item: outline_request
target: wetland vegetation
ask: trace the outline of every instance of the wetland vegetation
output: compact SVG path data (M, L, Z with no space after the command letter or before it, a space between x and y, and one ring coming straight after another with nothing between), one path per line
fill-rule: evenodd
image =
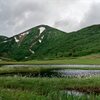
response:
M7 66L1 66L0 69L0 99L3 100L99 100L100 98L100 94L99 96L100 90L100 75L95 74L95 75L86 76L82 77L76 76L78 77L72 77L64 76L62 77L58 75L60 74L54 74L54 71L67 70L71 69L74 73L75 70L82 71L80 70L92 71L94 70L99 71L100 69L100 67L84 67L62 66L63 67L52 66L46 65L48 66L43 66L37 65L37 67L33 65L29 66L29 65L22 66L18 65L14 66L15 65L9 66L11 65ZM49 76L50 75L52 76Z

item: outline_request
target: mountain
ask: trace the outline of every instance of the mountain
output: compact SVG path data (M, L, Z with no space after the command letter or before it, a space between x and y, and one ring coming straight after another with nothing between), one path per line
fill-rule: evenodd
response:
M46 25L40 25L26 31L12 37L8 38L6 38L0 42L0 57L8 58L13 59L19 61L23 60L40 59L48 59L64 57L74 57L88 55L94 53L99 53L100 51L100 25L96 25L90 26L75 32L67 33L61 31L57 29L50 27ZM1 41L1 36L0 39Z
M14 36L10 38L7 38L6 41L2 42L0 45L0 55L1 57L5 57L17 60L22 60L36 58L40 58L44 55L45 57L44 53L46 49L46 53L48 49L49 50L50 47L51 49L53 45L54 48L55 42L59 40L59 37L62 37L64 33L65 36L67 34L61 31L50 27L46 25L39 25L41 26L37 26L26 31ZM40 48L42 47L43 47L41 51Z
M5 36L0 36L0 43L6 40L8 38Z

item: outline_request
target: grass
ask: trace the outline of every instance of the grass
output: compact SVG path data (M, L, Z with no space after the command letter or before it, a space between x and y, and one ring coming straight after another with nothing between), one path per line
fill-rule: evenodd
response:
M9 73L7 74L14 73L25 73L23 72L28 73L34 73L47 72L51 70L57 69L61 69L63 68L55 67L33 67L35 66L31 67L29 66L25 67L21 67L19 66L17 67L0 67L0 74L5 74Z
M49 60L37 60L25 61L21 62L11 61L0 61L0 65L5 64L30 64L28 65L33 64L94 64L99 65L100 63L100 55L98 54L94 54L92 55L80 57L66 58L57 59Z
M8 73L10 74L13 73L20 73L24 72L29 74L30 73L32 72L33 73L47 72L56 69L56 70L61 69L75 69L82 70L80 69L87 70L100 70L100 68L98 67L50 67L52 66L45 67L41 66L41 67L26 66L22 67L11 67L1 66L0 69L0 74L3 74L4 76L1 76L0 79L0 100L100 100L100 95L94 94L95 93L100 93L100 76L85 77L81 78L77 77L78 78L71 77L59 78L55 77L51 78L45 77L32 77L10 76L6 76L4 75ZM77 95L65 93L66 90L76 90L81 92L90 93L90 94Z
M6 90L4 89L0 91L0 99L3 100L87 100L88 97L86 96L81 96L83 97L77 96L72 96L64 93L56 92L47 93L49 94L46 96L34 94L33 92L26 91L16 90L12 90L10 89ZM89 97L92 99L95 97L93 96ZM97 98L96 95L95 98Z
M100 87L100 79L99 79L100 77L84 78L79 79L75 78L32 78L16 77L0 77L0 97L5 99L1 99L3 100L64 100L68 99L69 100L73 100L74 97L74 100L86 100L86 98L87 98L87 95L79 96L72 95L66 94L63 92L59 92L62 90L66 90L68 88L72 88L73 86L74 90L76 88L86 88L90 87L94 88L96 87ZM94 100L94 99L93 98L97 98L99 99L95 99L96 100L99 100L100 98L100 96L99 95L95 96L96 95L91 95L89 99L87 99L88 100L92 100L90 99Z
M26 62L24 63L37 64L100 64L100 59L91 59L85 58L87 59L83 58L76 58L74 59L68 59L54 60L46 60L42 61L36 60Z
M72 95L74 96L67 94L66 95L63 91L62 93L60 92L52 92L47 94L49 95L46 96L34 94L35 93L27 91L15 90L9 90L11 89L7 90L3 89L2 91L1 89L0 96L1 100L95 100L93 99L98 100L99 100L100 96L96 96L90 95L90 97L89 97L86 95L80 96L82 97L78 96L76 96Z

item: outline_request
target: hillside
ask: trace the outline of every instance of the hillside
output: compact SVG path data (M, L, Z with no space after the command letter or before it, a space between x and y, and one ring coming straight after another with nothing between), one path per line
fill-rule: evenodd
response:
M0 36L0 43L5 41L7 38L6 36Z
M100 25L94 25L80 30L76 32L68 33L68 34L57 29L50 27L46 25L39 25L41 26L37 26L19 34L10 38L5 38L7 39L0 43L0 57L3 57L18 60L18 61L23 60L40 59L48 59L64 57L70 57L83 56L95 53L99 53L100 51Z

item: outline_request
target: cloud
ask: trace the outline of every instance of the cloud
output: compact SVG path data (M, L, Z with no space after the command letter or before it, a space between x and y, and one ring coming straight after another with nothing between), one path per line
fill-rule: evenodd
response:
M67 32L75 31L76 30L80 29L80 26L82 22L84 19L85 14L89 12L87 11L89 11L91 6L91 2L89 1L87 1L83 0L85 1L79 0L75 3L70 5L66 11L65 13L67 13L63 15L65 15L62 20L59 20L55 22L55 27L57 27Z
M100 24L100 3L95 3L93 4L92 4L91 8L87 14L86 12L86 14L83 21L81 23L80 27L93 25L96 24Z
M17 1L11 0L0 0L0 35L4 35L11 36L19 33L27 29L28 29L37 25L44 24L50 25L50 26L58 28L64 31L68 32L72 31L77 30L82 27L86 26L90 24L99 23L100 21L100 17L99 13L100 5L98 0L15 0ZM97 19L94 19L95 18Z

